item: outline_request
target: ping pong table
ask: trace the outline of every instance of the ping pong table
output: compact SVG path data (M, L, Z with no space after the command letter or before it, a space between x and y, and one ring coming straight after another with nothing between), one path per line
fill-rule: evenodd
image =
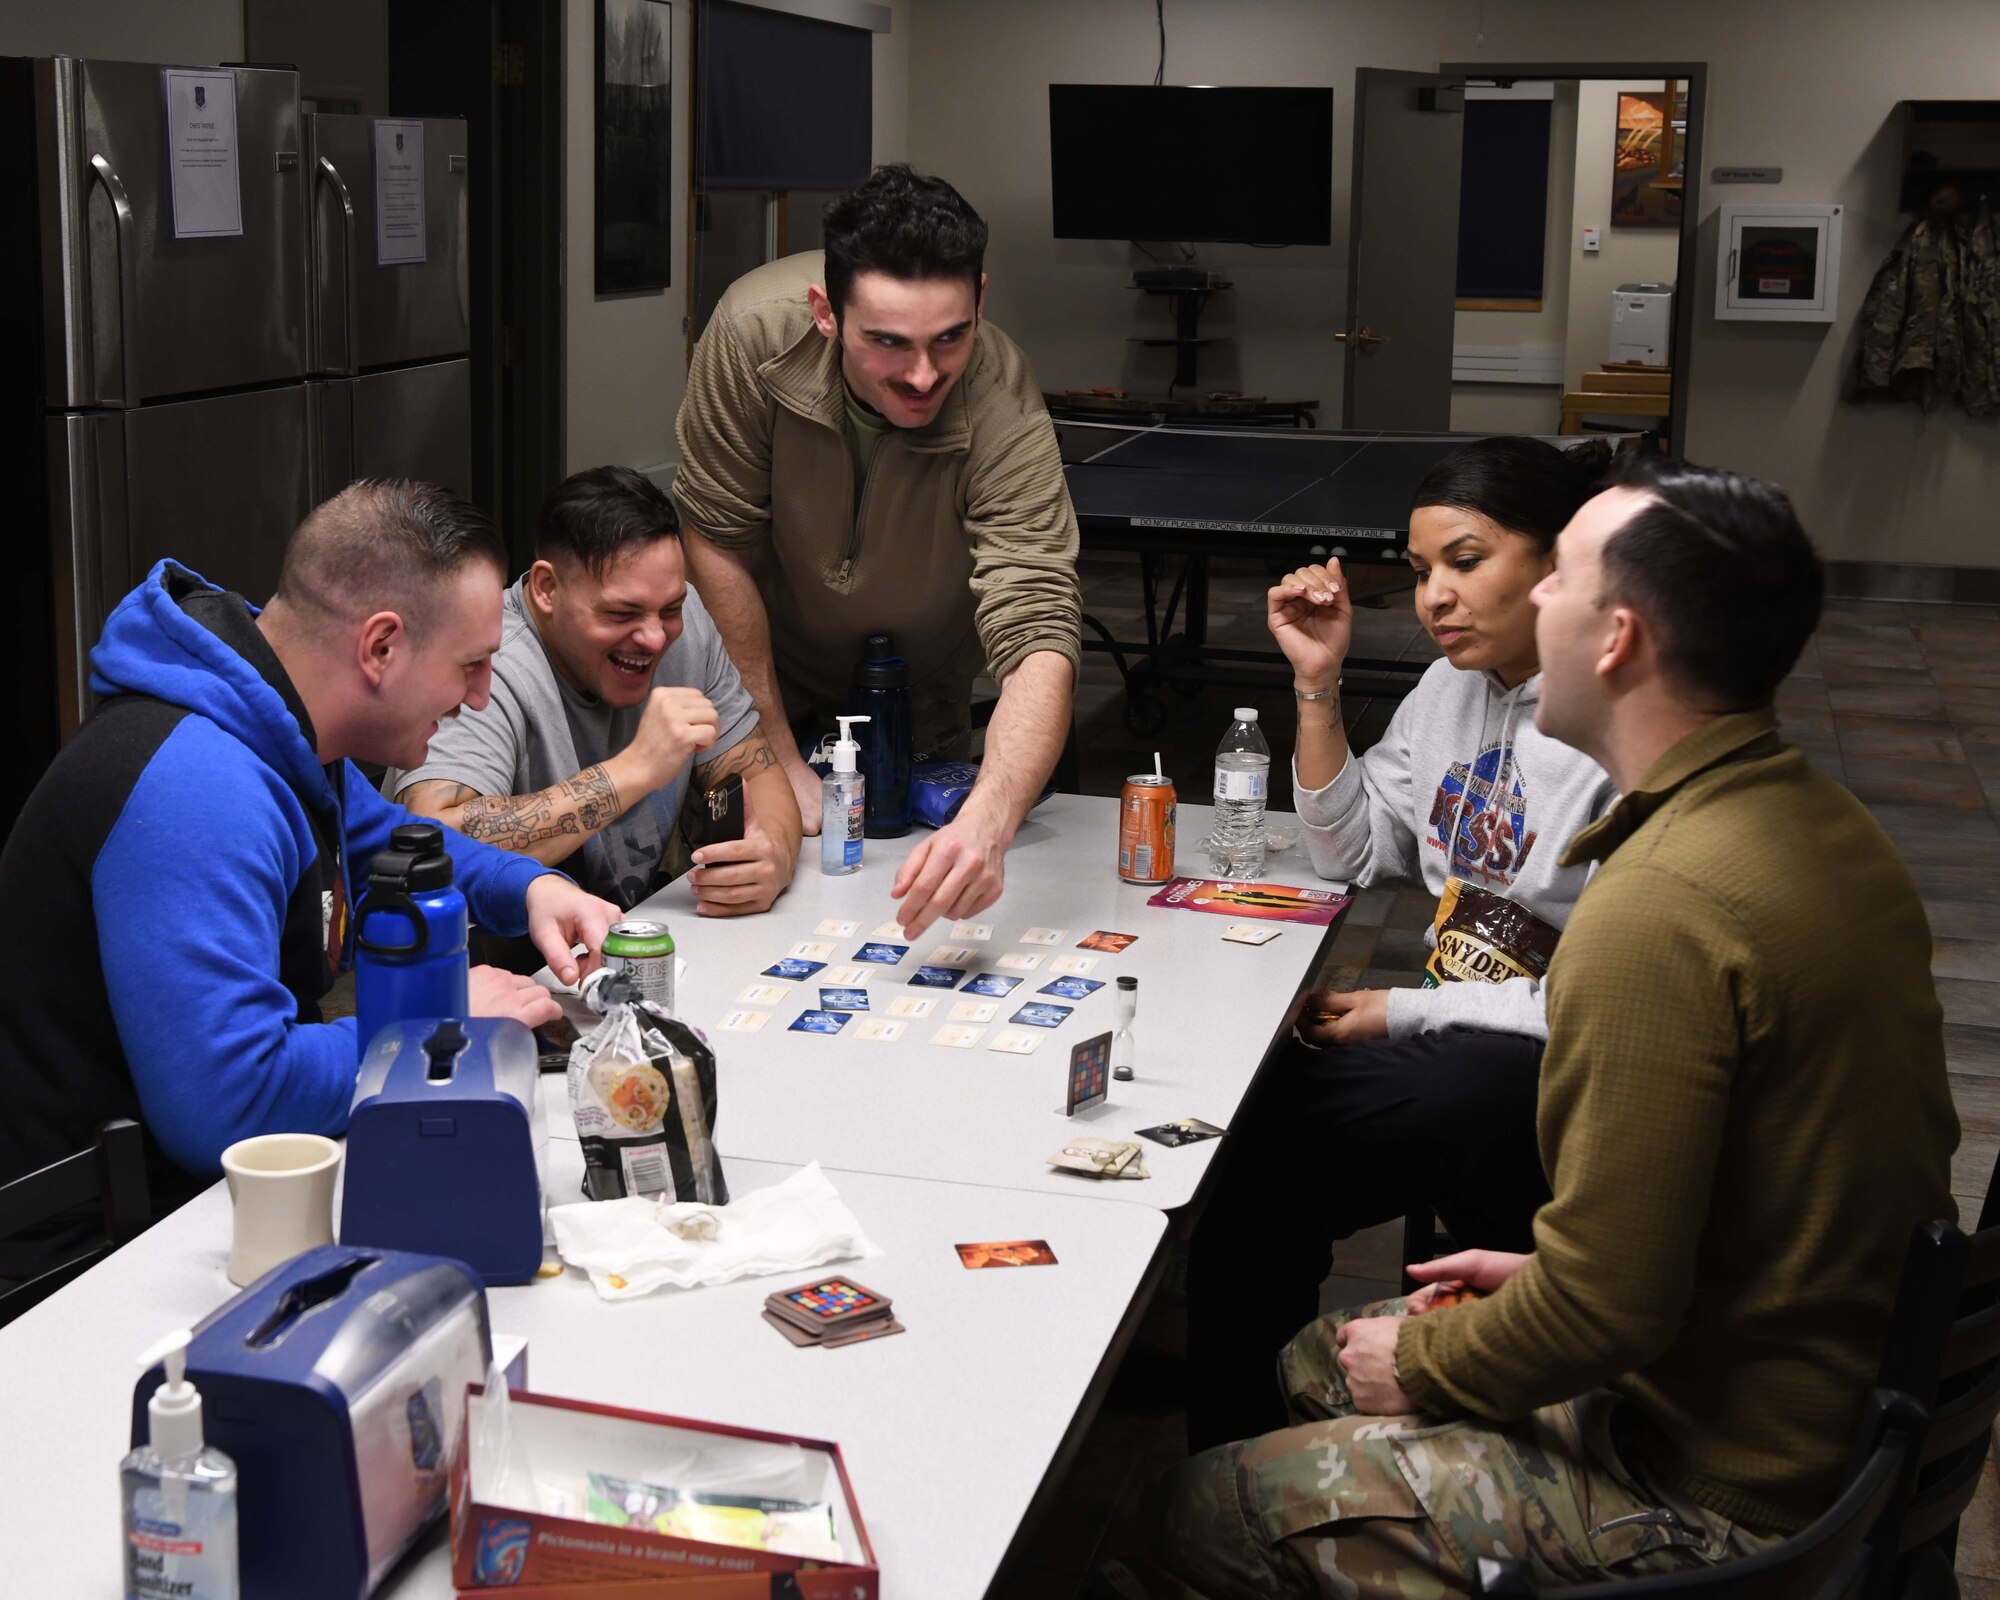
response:
M1098 636L1084 646L1113 655L1127 690L1126 721L1136 734L1157 732L1165 713L1153 690L1163 684L1263 687L1279 683L1282 658L1275 650L1223 649L1207 642L1207 563L1212 556L1276 559L1294 566L1335 557L1351 567L1405 561L1411 500L1428 470L1476 435L1271 429L1259 432L1060 420L1056 427L1084 548L1139 553L1147 635L1145 641L1120 641L1092 617L1084 621ZM1370 681L1371 692L1399 693L1414 685L1427 663L1350 658L1345 675ZM1164 607L1158 599L1163 563L1178 559L1180 568Z

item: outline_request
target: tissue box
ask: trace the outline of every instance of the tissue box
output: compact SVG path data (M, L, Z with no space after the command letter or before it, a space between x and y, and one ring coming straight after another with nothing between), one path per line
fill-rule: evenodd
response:
M537 1050L530 1030L509 1018L403 1020L383 1028L370 1045L357 1078L347 1142L340 1238L346 1244L435 1254L463 1261L489 1285L533 1281L543 1262L547 1129L540 1095Z
M601 1595L626 1600L766 1600L779 1593L805 1600L877 1600L878 1567L836 1444L519 1392L506 1399L509 1450L484 1449L486 1392L478 1385L468 1389L465 1424L451 1466L451 1541L454 1585L461 1595L493 1587L518 1600L578 1600ZM826 1507L827 1547L812 1555L733 1542L779 1518L795 1518L794 1528L816 1523ZM687 1505L662 1514L680 1490ZM657 1532L660 1519L683 1531Z

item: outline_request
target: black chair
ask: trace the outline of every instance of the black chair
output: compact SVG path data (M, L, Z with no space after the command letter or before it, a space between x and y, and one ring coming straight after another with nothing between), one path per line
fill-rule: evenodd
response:
M151 1206L141 1125L125 1118L104 1123L93 1147L0 1186L0 1240L11 1240L33 1227L96 1201L102 1208L104 1235L87 1243L54 1265L0 1293L0 1328L42 1301L148 1226Z
M1835 1504L1809 1527L1770 1549L1745 1559L1663 1575L1544 1590L1537 1588L1524 1565L1511 1560L1479 1559L1472 1593L1487 1596L1561 1595L1564 1600L1658 1600L1686 1596L1709 1600L1858 1600L1880 1592L1893 1564L1898 1514L1910 1491L1926 1420L1922 1407L1907 1396L1880 1389L1871 1398L1857 1450L1859 1464Z
M2000 1159L1996 1161L1974 1235L1942 1222L1925 1223L1915 1231L1900 1284L1890 1334L1878 1380L1916 1396L1930 1411L1930 1423L1921 1443L1915 1489L1899 1526L1897 1583L1889 1592L1902 1600L1957 1595L1953 1571L1958 1521L1975 1494L2000 1410Z

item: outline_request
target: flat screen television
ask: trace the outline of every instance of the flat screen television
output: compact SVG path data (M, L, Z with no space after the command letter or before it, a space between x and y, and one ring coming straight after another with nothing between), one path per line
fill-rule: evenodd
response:
M1333 90L1323 87L1213 87L1053 84L1049 87L1054 236L1060 238L1329 245L1331 240Z

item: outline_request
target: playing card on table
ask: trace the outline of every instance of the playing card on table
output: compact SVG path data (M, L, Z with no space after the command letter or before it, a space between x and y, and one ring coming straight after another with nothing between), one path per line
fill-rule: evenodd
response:
M1005 997L1024 980L1018 977L992 973L981 973L964 985L962 993Z
M1175 1147L1221 1136L1225 1130L1199 1119L1187 1118L1179 1121L1137 1130L1138 1135L1170 1147Z
M967 1023L987 1023L992 1021L997 1012L997 1001L960 1001L953 1004L947 1014L949 1021Z
M927 964L941 966L958 966L967 965L975 959L977 952L973 947L962 945L943 945L932 951L927 959Z
M1282 929L1261 924L1230 924L1225 929L1221 937L1228 941L1261 946L1280 936Z
M763 1011L736 1009L725 1014L720 1024L722 1030L749 1033L759 1032L769 1021L772 1013Z
M936 999L926 996L905 996L893 998L887 1009L890 1015L896 1017L921 1019L929 1017L936 1006Z
M883 940L901 942L905 937L900 923L892 919L882 924L872 931L869 937L873 940Z
M953 925L952 936L955 940L985 941L991 939L993 932L992 924L980 922L960 922Z
M1060 1152L1048 1158L1049 1165L1102 1178L1146 1178L1151 1175L1145 1170L1141 1149L1137 1144L1102 1138L1084 1137L1069 1140Z
M830 959L834 950L830 942L802 941L791 948L787 955L795 959L825 962Z
M863 1040L879 1042L893 1042L901 1038L907 1027L903 1021L871 1016L856 1018L856 1036Z
M803 1012L790 1026L789 1030L822 1035L836 1035L849 1020L848 1013L810 1009Z
M868 993L865 989L853 987L821 987L819 991L821 1009L828 1011L853 1012L864 1012L870 1009Z
M870 975L870 968L863 965L850 965L827 968L822 975L822 982L843 987L856 987L866 984Z
M1070 1000L1087 999L1093 992L1105 986L1101 981L1072 976L1063 976L1055 979L1039 988L1038 993Z
M886 965L897 965L910 948L905 944L870 942L862 945L855 953L853 959L857 962Z
M1050 970L1056 973L1074 975L1085 975L1091 972L1098 963L1098 956L1089 956L1062 955L1053 958L1049 964Z
M1000 957L997 963L1000 967L1021 971L1031 971L1039 968L1045 958L1041 952L1011 952Z
M924 965L917 968L908 981L912 986L950 989L955 987L967 975L964 968L941 967Z
M785 1003L791 991L772 984L751 984L737 998L740 1004L748 1006L772 1006Z
M1029 929L1020 936L1020 943L1035 945L1058 945L1067 937L1067 930L1042 927L1035 927Z
M802 960L788 957L780 960L764 970L762 975L796 981L801 981L822 970L824 963L810 960Z
M977 1026L957 1024L947 1024L936 1031L931 1038L931 1043L953 1048L968 1049L975 1047L985 1033L985 1029Z
M1057 1028L1072 1014L1072 1007L1040 1002L1029 1002L1016 1011L1010 1019L1012 1023L1041 1028Z
M1042 1036L1030 1030L1002 1029L988 1046L988 1050L1019 1055L1031 1054L1038 1048Z
M859 930L859 922L853 920L827 919L818 923L814 931L819 936L833 938L844 938L853 936Z

